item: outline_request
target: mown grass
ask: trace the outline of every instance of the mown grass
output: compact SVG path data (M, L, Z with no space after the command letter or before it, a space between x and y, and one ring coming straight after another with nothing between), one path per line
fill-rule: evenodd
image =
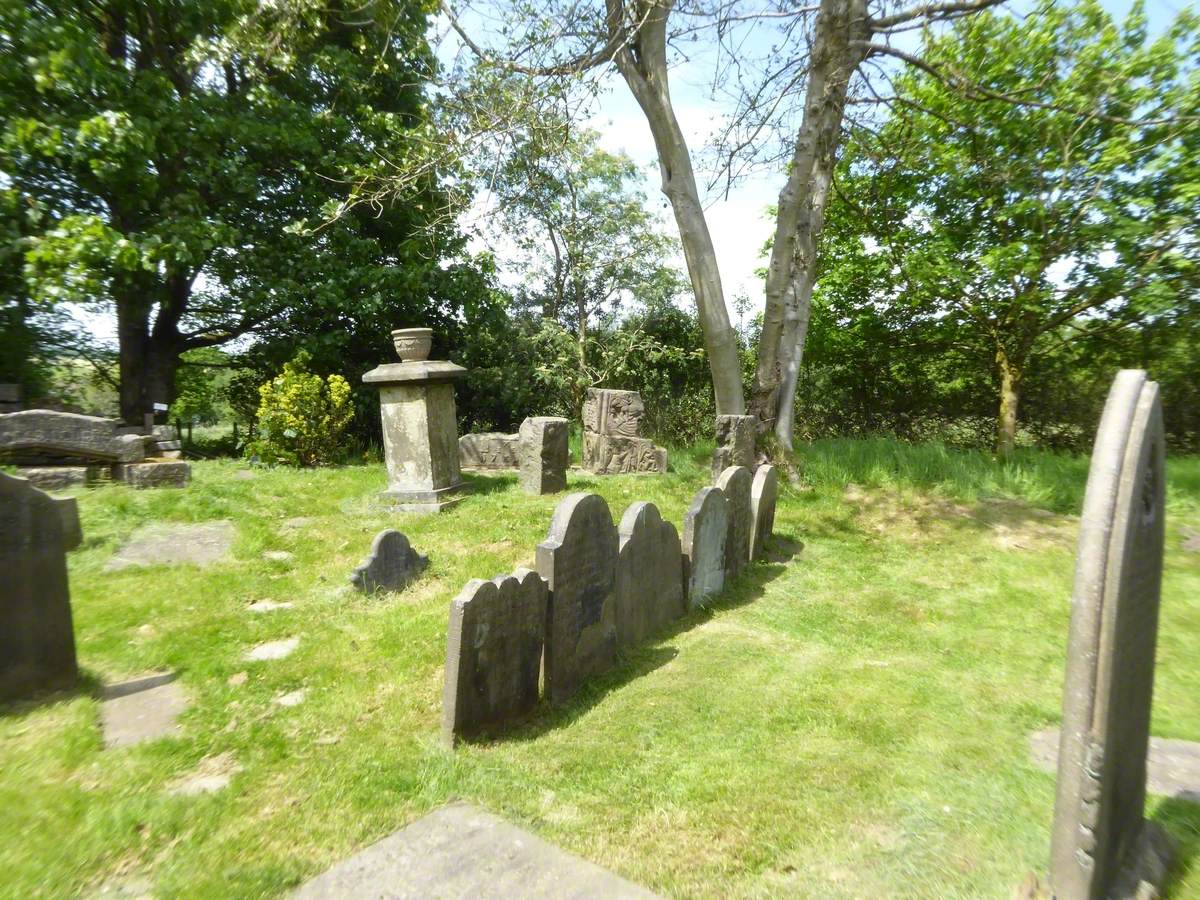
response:
M881 442L836 441L804 449L804 486L784 488L778 511L776 561L753 566L717 603L633 654L564 709L544 710L506 738L445 751L438 738L447 603L468 578L493 576L530 562L558 497L524 497L512 476L474 477L474 494L440 518L389 517L368 502L385 481L380 466L251 473L235 462L200 462L186 491L133 492L119 486L81 494L85 545L70 557L79 659L93 680L109 682L157 669L175 669L193 701L179 737L121 750L103 750L97 698L86 691L0 712L0 895L68 896L142 879L160 896L245 897L277 895L450 798L468 799L667 896L1004 897L1028 869L1045 869L1054 780L1028 763L1028 733L1058 722L1076 522L1087 460L1029 454L1003 469L983 456ZM1200 528L1200 459L1180 459L1168 466L1172 499L1153 730L1161 736L1200 740L1200 556L1181 550L1183 528ZM238 528L233 562L201 570L186 566L106 572L102 566L138 526L153 522L223 519ZM601 492L617 517L635 499L652 499L677 525L694 490L707 483L708 446L672 455L675 471L664 477L570 477L570 489ZM379 528L398 524L432 563L423 579L402 594L368 598L346 590L345 579ZM1149 808L1184 844L1175 897L1200 896L1200 806L1154 798ZM190 798L169 793L170 783L221 753L241 767L228 789ZM243 654L260 641L296 636L300 648L284 661L247 663ZM255 615L245 607L259 599L293 602L293 608ZM304 703L287 709L273 699L303 686ZM287 564L261 558L271 548L295 554Z

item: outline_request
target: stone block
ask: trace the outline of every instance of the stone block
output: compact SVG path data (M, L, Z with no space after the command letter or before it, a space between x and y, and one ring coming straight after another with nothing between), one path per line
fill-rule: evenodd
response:
M90 466L47 466L45 467L23 467L18 469L18 474L40 490L49 491L57 491L75 487L85 486L89 482Z
M619 547L616 567L615 614L618 648L625 649L637 646L683 615L686 610L683 592L681 547L678 533L674 525L662 519L656 506L648 502L635 502L625 512L618 527Z
M460 467L483 470L507 470L516 469L520 467L519 434L485 433L470 433L461 436L458 441Z
M167 487L185 487L190 481L190 464L183 461L168 461L164 460L124 464L113 466L114 479L125 483L136 489L143 489Z
M713 474L714 480L730 466L742 466L748 468L751 472L755 471L757 420L755 416L717 415L716 420L716 446L713 459Z
M142 441L140 435L122 435L117 433L117 424L114 420L49 410L24 410L0 415L0 453L18 463L27 462L32 465L78 459L106 462L135 462L143 458Z
M725 575L725 552L729 517L728 504L722 491L715 487L705 487L697 493L685 515L682 542L684 590L689 609L698 608L723 590Z
M396 530L386 529L377 534L372 544L371 551L365 561L351 573L349 580L360 592L373 593L377 591L400 591L424 571L428 564L428 558L416 552L405 535Z
M665 449L656 446L648 439L640 436L640 423L644 413L644 404L637 391L588 389L583 409L583 467L597 474L616 474L640 472L663 473L667 467L667 455Z
M722 471L716 485L724 494L728 507L728 522L725 552L725 580L736 577L748 563L751 557L751 544L753 527L752 490L753 477L749 469L742 466L732 466Z
M522 489L527 493L540 495L565 491L567 486L566 475L569 454L568 437L568 419L556 417L531 417L522 423L519 433L520 472L519 481Z
M763 465L756 470L751 491L752 516L751 559L758 559L764 554L766 542L772 536L778 492L778 477L776 467L769 465Z
M162 440L156 440L151 445L156 455L160 455L164 451L178 451L182 449L181 441L177 440L172 440L168 441Z

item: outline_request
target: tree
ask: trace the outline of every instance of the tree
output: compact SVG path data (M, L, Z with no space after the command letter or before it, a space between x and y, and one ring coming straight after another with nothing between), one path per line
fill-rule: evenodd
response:
M991 365L997 390L996 449L1003 458L1015 449L1021 389L1031 369L1063 345L1196 313L1200 265L1196 185L1200 85L1186 60L1200 42L1200 19L1185 12L1165 36L1152 40L1138 6L1120 26L1093 0L1023 19L988 13L960 23L948 34L928 41L922 57L930 64L898 80L894 114L878 132L858 131L837 185L846 213L838 219L837 253L831 258L828 299L834 306L882 309L910 329L933 329L958 353ZM1087 116L1076 112L1084 97L1091 106ZM962 82L972 83L975 96L963 93Z
M24 253L26 282L35 298L114 307L120 350L121 415L135 422L156 402L171 402L180 355L261 329L287 311L335 294L342 305L357 301L342 285L384 279L390 269L404 265L436 266L443 239L424 237L431 222L444 223L445 196L430 169L406 183L404 197L382 208L346 210L341 203L365 173L406 166L420 145L429 105L422 86L433 64L425 39L426 11L414 3L306 3L265 5L247 0L110 0L104 3L0 1L0 169L22 208L34 210L38 224Z

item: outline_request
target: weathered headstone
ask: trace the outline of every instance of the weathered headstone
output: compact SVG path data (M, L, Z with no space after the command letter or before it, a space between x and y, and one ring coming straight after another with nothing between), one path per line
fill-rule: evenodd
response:
M753 477L749 469L742 466L731 466L721 473L716 485L724 493L728 506L728 521L725 551L725 576L727 580L737 576L751 559L751 544L754 518L751 498Z
M754 472L756 458L755 445L757 418L753 416L731 415L717 415L716 420L716 447L713 458L713 477L716 478L730 466L742 466Z
M469 736L530 712L537 705L549 586L537 573L527 569L518 569L515 574L486 581L473 579L451 603L448 633L443 702L443 741L451 747L457 737Z
M21 479L0 472L0 570L4 588L0 592L0 699L16 699L43 690L68 687L78 678L65 552L77 545L77 535L65 524L72 517L64 512L64 504L74 508L74 498L53 498Z
M548 583L551 594L548 608L544 666L546 695L551 702L557 704L569 699L586 678L610 669L616 661L616 641L614 593L618 539L607 504L599 495L576 493L567 496L556 508L546 540L538 546L536 553L537 571Z
M778 492L778 477L776 467L769 465L763 465L758 468L755 474L751 490L751 500L752 510L751 559L756 559L762 556L766 542L773 532L774 521Z
M125 464L119 464L113 467L114 478L136 489L142 489L166 487L186 487L190 481L191 467L187 461L165 460Z
M725 550L729 520L728 504L722 490L714 487L705 487L697 493L685 516L682 543L684 590L689 609L696 609L723 589L725 573Z
M644 404L637 391L598 389L588 389L583 411L583 467L596 474L614 474L644 472L665 472L667 468L667 455L665 449L655 446L651 440L640 436L640 421L644 413Z
M1057 792L1051 850L1050 889L1061 899L1153 896L1165 874L1167 841L1157 826L1143 819L1146 771L1164 542L1164 437L1158 388L1142 371L1128 370L1118 373L1109 394L1096 437L1082 515L1069 631Z
M556 417L530 417L522 423L519 433L520 474L519 479L521 487L526 493L539 494L557 493L566 490L566 472L568 461L568 419Z
M663 520L656 506L648 502L635 502L626 511L619 525L619 548L616 573L615 616L618 644L621 649L636 646L685 613L683 593L681 544L675 525Z
M418 553L412 548L408 539L403 533L392 529L385 529L377 534L373 541L370 553L363 563L352 572L349 580L360 592L371 593L378 591L400 591L421 574L428 565L428 558Z
M461 436L458 441L460 466L464 468L487 470L503 470L516 469L520 466L519 445L519 435L498 433L469 433Z

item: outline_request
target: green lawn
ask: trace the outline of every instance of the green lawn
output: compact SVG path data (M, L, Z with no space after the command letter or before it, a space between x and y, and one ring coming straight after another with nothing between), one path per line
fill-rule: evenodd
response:
M466 581L530 564L558 497L524 497L512 476L474 477L471 497L441 517L389 517L369 505L385 478L379 465L312 471L246 471L236 462L197 462L188 490L135 492L117 485L79 495L86 543L69 557L79 658L93 684L173 668L193 700L180 738L104 751L91 691L0 712L0 894L7 897L66 896L145 879L158 895L221 898L278 895L452 797L467 799L666 896L1005 897L1029 869L1045 870L1055 781L1028 763L1028 733L1057 723L1078 508L1087 460L1030 454L1002 469L986 457L884 442L824 442L803 451L805 488L783 490L776 522L776 561L752 566L712 609L690 616L560 710L546 710L503 740L446 751L438 742L447 603ZM1171 460L1168 541L1154 718L1156 735L1200 741L1200 555L1180 550L1182 528L1200 529L1200 459ZM235 561L217 567L103 571L104 562L145 522L224 519L236 522ZM570 477L570 488L604 494L616 519L633 499L651 499L678 526L692 493L706 482L708 447L672 455L677 471L665 477ZM378 529L399 526L432 561L424 577L402 594L365 599L345 584ZM1200 897L1200 806L1151 798L1149 810L1185 844L1174 897ZM223 792L187 797L169 793L170 784L221 753L241 768ZM296 636L300 648L287 660L247 663L242 657L256 642ZM293 608L255 615L245 608L257 600L290 601ZM305 702L287 709L273 699L303 686ZM292 562L263 561L272 548L292 551ZM282 523L300 515L313 521L293 531Z

